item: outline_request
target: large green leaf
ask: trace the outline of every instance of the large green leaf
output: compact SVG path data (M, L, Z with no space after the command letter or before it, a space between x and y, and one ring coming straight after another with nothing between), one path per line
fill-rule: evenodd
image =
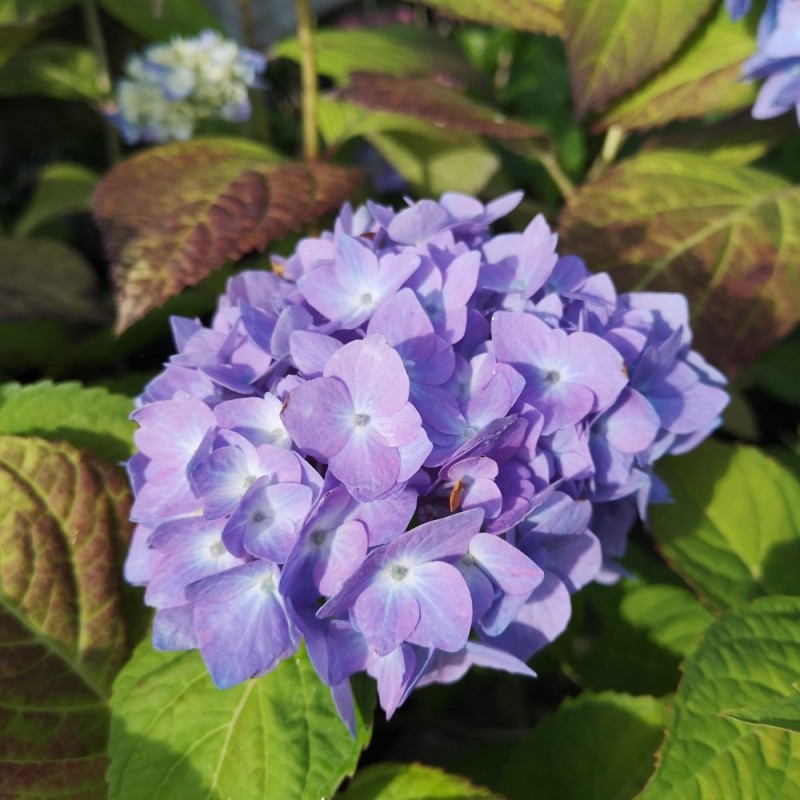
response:
M772 800L795 800L800 794L800 737L785 730L764 726L755 726L720 716L720 712L733 707L766 705L793 694L792 681L796 680L800 663L800 598L771 597L762 599L738 612L729 612L708 630L703 642L685 663L683 679L672 704L672 717L664 744L659 754L657 771L641 796L641 800L752 800L757 797Z
M28 22L17 23L14 15L3 16L3 9L0 5L0 68L38 33L40 29L36 24Z
M484 84L485 78L469 64L454 44L429 30L406 26L396 25L377 29L358 28L339 30L319 30L315 36L316 65L319 72L343 83L352 72L363 71L380 72L396 75L436 75L456 80L473 88ZM300 61L300 48L296 39L287 39L278 43L272 51L272 55Z
M354 771L361 750L368 742L371 731L371 703L367 701L359 711L358 737L353 740L338 716L329 691L316 674L304 653L284 660L273 672L225 691L216 689L198 652L168 653L154 651L148 641L142 643L117 678L112 696L111 765L108 774L111 800L174 800L178 798L206 798L210 800L287 800L291 798L319 798L331 795L342 780Z
M562 9L565 0L418 0L443 11L447 14L496 26L556 35L561 35L563 31Z
M12 321L42 319L93 322L105 321L108 315L98 295L96 274L80 254L60 241L45 239L0 239L0 321Z
M719 608L738 604L764 594L800 594L798 567L800 563L800 477L756 448L744 445L732 446L710 441L692 453L662 462L658 470L666 481L675 500L673 504L653 506L652 511L653 533L662 551L675 567L707 601Z
M585 800L631 800L642 787L652 771L653 755L661 741L666 715L663 702L648 696L637 697L609 692L594 694L585 692L576 699L565 701L558 711L540 722L529 737L510 749L500 788L509 800L562 800L567 797Z
M401 131L374 132L365 136L382 154L387 161L407 180L411 183L419 194L438 195L447 191L458 191L470 194L477 194L482 190L500 167L500 160L481 138L471 134L453 133L430 126L429 131L425 134Z
M163 40L175 35L195 35L208 28L219 28L219 22L203 0L98 0L101 7L108 13L142 36L155 40Z
M94 53L87 47L55 42L45 42L22 49L6 62L0 70L0 96L33 95L44 95L61 99L93 101L100 98L101 92L98 80L99 71Z
M16 236L27 236L38 227L56 217L77 212L90 210L92 196L98 177L97 173L83 165L67 162L58 162L46 166L41 172L36 190L25 212L17 221L14 231Z
M187 286L195 284L228 259L237 259L251 250L262 250L273 240L339 206L360 179L355 171L321 162L305 164L285 162L276 153L244 140L217 138L198 139L151 148L117 165L103 178L96 191L94 209L111 263L117 309L117 333L123 330Z
M752 104L756 94L756 85L741 81L742 63L756 49L753 35L745 26L731 21L724 6L720 4L717 14L692 37L675 60L645 83L640 85L629 95L621 99L604 114L600 123L601 128L615 123L625 128L642 129L661 126L676 120L699 117L712 113L730 112Z
M54 443L35 438L0 436L0 494L4 497L0 514L0 784L3 798L62 798L66 800L96 800L103 797L111 683L128 652L119 564L128 534L129 495L122 472L64 442Z
M567 53L575 107L579 116L606 108L611 100L639 84L671 58L713 5L714 0L570 0L564 0Z
M76 382L60 383L42 382L25 386L15 383L0 385L0 434L33 435L49 439L63 439L78 447L90 450L103 458L116 462L126 459L132 454L135 425L128 418L133 409L133 400L123 395L113 394L102 388L87 388Z
M622 289L682 291L689 298L698 349L717 366L733 370L754 360L800 321L800 188L780 178L754 168L729 166L699 154L667 150L644 153L620 163L596 182L584 186L571 198L560 220L563 245L584 257L593 270L609 269Z
M419 764L395 764L385 763L370 767L358 772L347 790L337 796L337 800L422 800L500 800L499 796L488 790L474 785L467 779L430 767Z
M79 2L79 0L0 0L0 22L8 22L30 20L34 20L43 15L55 13Z
M786 697L782 697L762 706L731 709L720 712L720 715L751 724L773 727L800 733L800 693L796 693Z

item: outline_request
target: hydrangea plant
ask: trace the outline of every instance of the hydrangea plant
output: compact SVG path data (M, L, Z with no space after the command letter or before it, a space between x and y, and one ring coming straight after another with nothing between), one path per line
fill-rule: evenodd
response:
M225 688L271 670L304 640L315 669L330 688L343 718L354 727L349 677L364 670L377 680L380 701L389 717L417 685L456 680L472 663L530 675L526 660L562 632L570 618L570 595L592 581L615 581L630 524L668 494L651 469L657 458L693 448L717 426L727 399L724 377L692 349L686 299L677 293L617 293L608 274L592 274L579 258L556 253L557 238L539 215L520 233L491 234L490 225L518 205L521 193L508 194L486 205L470 196L450 193L400 209L370 203L354 211L345 204L332 232L302 240L291 258L276 261L276 272L245 272L230 281L209 328L192 319L172 319L177 353L143 392L136 411L138 452L129 462L137 527L125 571L130 582L147 585L146 602L156 608L153 641L160 650L199 648L216 685Z
M265 70L265 58L257 51L242 47L213 30L207 30L195 37L175 37L168 43L154 44L145 49L143 53L130 55L125 66L125 75L116 86L115 109L109 116L125 141L130 144L141 142L153 143L190 139L201 120L220 119L232 122L246 121L252 112L247 89L257 85L259 75Z

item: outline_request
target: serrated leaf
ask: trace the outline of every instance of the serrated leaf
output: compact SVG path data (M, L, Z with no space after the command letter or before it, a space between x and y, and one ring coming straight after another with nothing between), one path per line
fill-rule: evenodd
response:
M90 210L93 191L98 179L97 173L83 165L67 162L59 162L47 166L42 170L33 196L25 212L17 221L14 230L15 236L27 236L38 227L54 218L67 214Z
M756 95L755 84L742 82L742 62L755 51L754 35L743 24L731 22L724 5L720 4L718 12L692 36L674 60L645 83L640 85L628 96L621 99L606 112L596 127L603 128L616 124L628 129L644 129L662 126L672 121L700 117L713 112L720 113L730 112L751 105Z
M216 138L198 139L151 148L115 166L99 183L95 196L94 210L112 266L118 333L186 287L195 284L228 259L237 259L251 250L262 250L273 240L339 206L360 179L356 171L321 162L303 164L282 161L276 153L242 140Z
M432 31L403 25L395 25L377 29L358 28L339 30L320 30L315 35L316 66L319 73L330 77L342 84L352 72L362 71L381 72L399 76L424 75L446 77L473 88L481 86L486 78L470 65L455 45ZM300 48L296 38L280 41L273 49L272 56L300 60Z
M113 715L110 745L111 764L108 774L111 800L171 800L180 797L214 800L285 800L289 798L319 798L331 795L344 777L353 772L359 755L371 735L371 707L359 712L358 738L352 739L337 714L328 688L322 683L304 653L285 659L273 672L224 691L216 689L198 652L157 653L147 640L140 645L115 682L112 700Z
M500 788L510 800L562 800L567 797L584 800L631 800L644 784L652 771L653 755L661 741L666 712L662 701L646 696L639 697L611 692L596 694L585 692L577 698L565 700L559 710L541 721L530 736L510 749Z
M442 11L447 14L496 26L554 35L563 35L562 11L565 0L417 0Z
M376 111L394 113L424 120L438 127L497 138L541 139L546 136L541 130L520 121L506 118L500 111L476 102L455 89L441 84L430 78L411 78L371 72L355 72L350 75L348 84L337 95L345 100Z
M745 165L758 159L774 148L797 135L797 121L787 115L768 121L753 119L750 112L746 111L712 124L704 125L693 125L676 130L672 129L649 136L645 146L646 150L665 149L682 149L704 154L726 164Z
M24 386L14 382L0 386L0 434L32 435L51 440L62 439L112 462L118 462L132 456L135 425L128 417L134 408L131 397L109 393L105 388L85 387L76 382L59 383L44 381Z
M755 707L730 709L721 711L720 715L755 725L763 725L800 733L800 694L796 693L787 697L783 697L766 705Z
M208 28L218 29L220 24L203 0L135 0L99 0L100 6L109 14L137 33L152 40L164 40L175 35L193 36Z
M4 64L0 72L0 96L43 95L66 100L94 101L100 98L102 93L98 81L99 70L94 53L86 47L54 42L30 45L18 52Z
M718 716L721 710L742 705L762 706L790 694L800 661L800 599L781 597L764 598L737 612L728 612L708 630L701 645L685 662L683 679L672 703L672 719L668 727L665 742L659 754L657 771L641 796L641 800L683 800L690 797L696 800L750 800L763 797L772 800L793 800L800 795L800 738L785 730L751 725Z
M717 367L732 371L752 361L793 328L800 316L800 189L785 180L754 168L729 166L698 154L666 150L640 154L619 164L594 183L581 187L568 203L561 217L561 236L566 248L584 257L593 271L608 269L621 289L681 291L688 296L696 336L694 345Z
M600 111L607 107L610 101L640 83L671 58L713 5L715 0L586 0L564 0L564 15L568 61L576 113L581 117L590 111Z
M337 796L337 800L423 800L502 800L499 796L485 788L476 786L463 777L447 773L441 770L419 764L398 764L384 763L369 767L358 772L346 791Z
M38 319L51 319L84 322L100 322L106 319L106 311L98 297L96 276L90 265L75 250L59 241L42 239L0 239L0 321L14 321Z
M661 550L677 571L691 583L702 597L718 608L740 604L763 594L800 594L797 566L800 562L800 478L778 462L754 447L742 445L732 446L710 441L692 453L662 461L658 471L667 483L676 502L652 507L652 530Z
M121 471L66 443L53 443L35 438L0 436L0 493L3 499L0 523L0 784L4 798L48 797L75 800L95 800L103 796L111 682L129 651L122 608L123 589L119 565L128 539L129 492Z
M470 194L477 194L482 190L500 167L500 159L480 138L470 134L451 133L431 127L426 134L402 131L373 132L365 137L401 175L413 185L419 194L437 196L447 191L458 191Z

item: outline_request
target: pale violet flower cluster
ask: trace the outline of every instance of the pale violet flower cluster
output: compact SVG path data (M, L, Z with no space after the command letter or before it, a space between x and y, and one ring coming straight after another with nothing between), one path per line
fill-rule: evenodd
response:
M744 77L750 80L764 80L753 108L753 117L757 119L768 119L782 114L794 108L800 122L800 0L769 0L758 25L756 53L743 64ZM728 11L734 20L741 18L750 10L751 0L726 0Z
M208 30L193 38L174 38L168 43L152 45L140 55L132 55L125 65L125 77L118 82L116 89L116 107L109 116L127 143L160 143L175 140L189 140L201 120L220 119L232 122L246 121L252 112L247 89L257 85L258 78L265 68L265 59L259 52L244 48L214 31Z
M491 234L490 224L516 207L522 195L514 192L486 205L460 193L412 203L399 211L373 203L355 211L345 205L332 232L300 241L292 258L276 261L276 272L244 272L231 280L209 327L189 318L172 320L177 353L145 390L134 414L138 452L127 464L135 495L132 516L137 525L126 565L127 580L146 587L145 601L156 608L153 636L157 649L199 649L217 686L225 688L268 672L305 642L311 660L351 729L354 718L349 677L364 670L376 680L381 704L390 716L416 686L457 680L472 664L532 675L525 661L563 631L571 614L570 595L591 581L614 581L629 528L650 502L667 498L651 467L660 456L692 449L717 426L727 399L724 377L692 349L686 300L681 294L617 293L608 274L591 274L578 257L557 255L557 238L540 215L521 233Z

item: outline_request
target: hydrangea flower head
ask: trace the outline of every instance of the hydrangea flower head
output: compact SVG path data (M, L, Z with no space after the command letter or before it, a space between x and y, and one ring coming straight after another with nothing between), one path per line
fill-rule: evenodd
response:
M371 204L355 211L345 205L332 231L300 242L280 273L246 272L232 278L208 329L195 320L172 320L177 352L138 400L138 452L127 464L136 499L132 514L137 527L125 568L129 581L147 586L145 601L155 607L154 644L164 650L199 648L215 683L222 688L266 673L305 642L310 659L351 729L355 720L348 679L365 671L377 681L380 704L390 716L417 686L456 680L473 664L532 675L524 662L563 631L571 615L571 595L592 581L614 581L630 524L666 492L652 471L657 458L693 448L718 425L727 397L724 378L692 350L687 303L680 294L617 293L608 275L592 275L580 259L556 254L557 238L539 216L520 234L491 235L490 225L520 202L516 192L486 205L465 195L449 194L396 209Z
M208 30L193 38L174 38L168 43L151 45L143 53L130 56L125 67L125 77L119 81L116 90L116 111L109 116L127 143L147 142L156 143L191 138L197 124L204 119L220 119L232 122L248 120L251 110L247 89L257 85L258 77L265 69L265 59L259 52L244 48L214 31Z

